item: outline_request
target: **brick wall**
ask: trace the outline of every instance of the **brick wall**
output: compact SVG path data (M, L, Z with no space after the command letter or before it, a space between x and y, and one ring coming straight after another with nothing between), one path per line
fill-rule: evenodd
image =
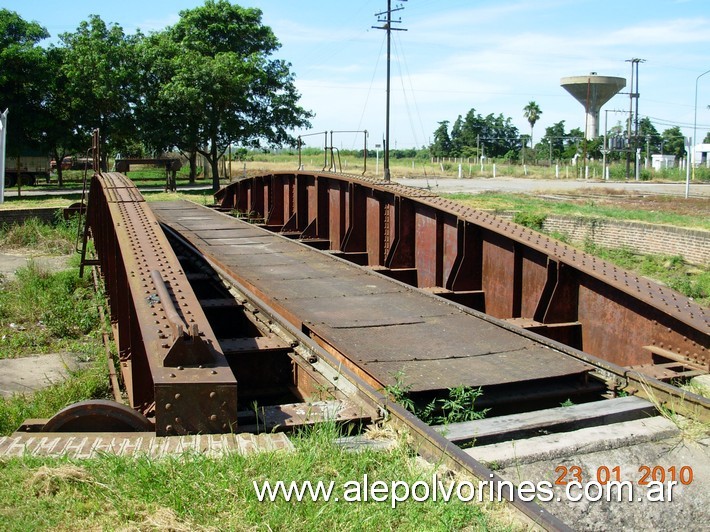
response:
M544 231L548 233L556 232L567 236L571 241L580 243L589 240L595 244L611 248L627 248L640 253L647 254L680 255L689 263L706 266L710 266L710 231L636 222L589 218L556 216L547 216L543 224ZM497 215L512 220L514 213L508 212Z
M30 218L37 218L48 223L52 222L56 219L58 208L35 208L33 209L16 209L0 210L0 225L9 225L21 223Z

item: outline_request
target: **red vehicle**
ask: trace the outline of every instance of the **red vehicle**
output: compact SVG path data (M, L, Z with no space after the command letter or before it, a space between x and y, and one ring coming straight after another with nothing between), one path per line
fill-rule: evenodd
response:
M73 160L72 156L67 156L62 159L61 166L62 170L67 170L72 168ZM52 171L57 169L56 161L54 159L50 161L50 168Z

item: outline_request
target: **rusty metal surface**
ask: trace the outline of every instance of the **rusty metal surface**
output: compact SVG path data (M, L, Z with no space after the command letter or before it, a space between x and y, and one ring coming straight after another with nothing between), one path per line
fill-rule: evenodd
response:
M87 217L94 241L117 335L117 343L131 407L155 419L155 429L158 435L225 432L236 424L237 398L237 383L189 283L155 218L132 183L120 173L96 174L92 179Z
M558 334L559 328L575 324L581 333L569 335L571 346L622 366L668 362L670 358L649 352L644 346L653 346L685 362L704 368L710 367L710 312L683 295L530 229L440 197L428 191L356 176L324 173L289 172L255 177L234 182L215 196L222 206L258 216L269 210L282 209L290 235L313 236L329 241L329 250L348 252L352 258L392 277L421 288L450 290L446 296L502 319L520 318L534 320L546 326L538 329L543 334ZM467 299L465 291L478 290L476 297ZM273 225L272 230L281 231L282 227Z
M237 245L239 253L225 252L230 246L214 245L208 235L217 231L214 227L235 228L247 223L201 207L185 205L184 209L163 208L159 202L150 205L160 222L170 227L186 228L184 235L205 256L233 275L299 328L313 333L367 372L382 385L391 383L396 371L402 371L417 391L445 389L460 385L488 385L582 375L592 367L551 349L540 347L531 339L454 307L445 302L292 241L263 230L264 237L250 240L259 254L249 254L249 245ZM204 216L194 216L194 209L203 210ZM508 363L518 367L513 371Z
M341 423L348 422L361 422L366 423L371 421L370 414L363 411L362 407L347 400L331 400L329 401L317 401L306 403L285 404L257 411L257 415L260 421L269 432L291 428L298 426L312 425L328 421Z
M146 417L125 405L113 401L103 400L86 400L65 407L46 422L42 428L42 432L83 432L88 431L97 432L101 431L108 432L126 432L133 431L142 432L151 431L153 428L152 424Z

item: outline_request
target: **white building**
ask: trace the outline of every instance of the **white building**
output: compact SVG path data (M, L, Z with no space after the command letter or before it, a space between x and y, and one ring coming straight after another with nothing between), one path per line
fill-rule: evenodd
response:
M706 143L701 143L694 146L692 161L694 166L698 167L701 166L706 166L710 168L710 159L709 155L710 151L710 144Z
M675 167L675 156L666 154L654 154L651 156L652 162L652 166L654 170L659 171L663 169Z

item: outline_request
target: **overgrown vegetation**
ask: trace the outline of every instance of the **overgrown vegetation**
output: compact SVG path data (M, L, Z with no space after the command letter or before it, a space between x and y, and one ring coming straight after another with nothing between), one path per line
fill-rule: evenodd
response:
M78 218L74 217L67 221L58 217L53 224L48 224L36 218L30 218L20 224L0 224L0 250L29 250L36 255L42 254L59 255L71 253L74 249L77 233Z
M88 528L95 529L140 529L191 530L209 528L224 530L248 530L262 528L270 530L371 530L416 529L429 530L503 529L512 526L500 506L491 507L485 513L480 505L428 500L424 502L406 501L394 508L387 502L343 502L344 484L349 481L363 482L363 475L368 475L368 482L382 481L389 485L395 480L413 483L418 481L431 482L433 470L418 462L404 443L387 452L365 450L355 454L333 444L338 429L326 424L291 438L297 451L256 454L246 457L233 455L218 460L198 455L159 459L106 456L82 462L32 458L6 460L0 468L0 482L5 486L0 504L0 521L11 530ZM340 502L312 502L307 494L302 502L287 502L281 496L274 501L258 502L252 482L260 486L265 480L291 482L335 482L333 495L342 497ZM451 480L441 476L442 483Z
M699 304L710 307L710 270L691 267L679 256L652 255L638 254L626 248L612 249L597 245L589 241L584 243L584 251L625 268L658 281L681 293L693 299Z
M13 358L26 355L69 350L82 353L94 351L99 323L96 297L89 277L80 278L78 274L78 255L74 255L71 269L57 272L46 271L31 260L27 266L18 269L14 279L0 279L0 358ZM76 221L62 221L50 226L33 218L24 223L0 228L0 236L3 250L31 250L33 254L65 255L74 251L76 232Z
M448 389L448 397L434 399L421 408L410 396L411 385L405 383L405 376L402 372L398 372L394 375L395 383L384 388L384 392L389 395L392 399L414 414L424 422L431 425L440 424L446 424L476 420L484 418L488 410L476 410L474 401L482 395L482 388L475 388L463 385Z
M72 373L66 381L58 383L30 394L17 394L6 397L0 397L0 435L8 435L15 431L24 420L32 418L49 418L68 405L83 400L109 398L107 367L105 359L100 357L100 350L91 354L93 361L89 366Z
M78 255L75 255L72 268L52 273L30 261L26 267L19 268L12 279L0 277L0 359L55 352L69 352L80 361L88 364L88 368L73 373L68 380L32 394L0 398L0 434L7 434L15 430L24 419L50 417L63 407L80 400L107 396L108 387L97 306L99 302L89 279L78 277ZM28 250L40 254L65 254L73 252L76 233L76 222L59 220L54 224L46 224L30 218L25 224L0 227L0 240L3 251Z
M513 217L513 221L516 223L537 231L542 231L544 222L546 218L546 215L542 214L527 212L516 212Z
M615 205L605 202L603 198L588 198L581 200L540 198L525 194L519 194L495 192L484 192L479 194L461 193L441 195L476 209L504 212L513 211L524 217L546 217L552 215L606 218L621 220L631 220L684 227L691 227L710 230L710 217L701 214L708 211L708 201L704 198L684 200L685 204L689 206L692 214L675 213L670 210L678 200L672 197L662 198L645 208L644 201L634 201L631 207L623 205Z

